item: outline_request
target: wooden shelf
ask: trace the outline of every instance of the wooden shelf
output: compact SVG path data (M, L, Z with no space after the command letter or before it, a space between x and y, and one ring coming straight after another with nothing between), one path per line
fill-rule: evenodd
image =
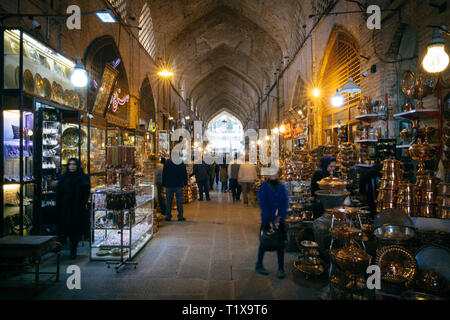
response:
M439 109L415 109L410 111L394 114L394 118L401 118L411 120L427 120L432 119L439 116Z
M376 113L371 113L373 114L365 114L358 116L355 117L355 120L359 120L365 122L371 122L379 120L383 120L382 117L384 115Z

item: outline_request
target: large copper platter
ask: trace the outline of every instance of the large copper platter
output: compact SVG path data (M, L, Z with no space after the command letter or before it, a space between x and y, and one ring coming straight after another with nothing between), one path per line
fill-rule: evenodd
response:
M347 183L344 181L338 178L334 177L326 177L319 181L318 184L319 188L323 190L327 190L331 192L337 192L345 190Z
M416 276L418 269L417 262L410 252L401 246L396 245L386 246L377 251L376 264L380 267L382 280L394 283L400 283L411 282Z

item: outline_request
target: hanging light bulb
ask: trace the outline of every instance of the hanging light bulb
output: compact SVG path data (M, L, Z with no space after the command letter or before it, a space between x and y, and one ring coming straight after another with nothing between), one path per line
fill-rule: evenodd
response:
M88 79L87 72L83 66L82 66L80 58L78 58L77 63L74 68L72 72L70 80L75 87L84 87L87 85Z
M320 96L320 90L318 88L314 88L313 91L313 96L317 98L318 97Z
M353 96L354 94L361 91L361 89L356 82L354 82L352 77L349 77L349 79L343 86L341 90L341 92L346 93L350 93L353 98Z
M435 27L433 29L433 37L427 49L427 53L422 62L422 64L425 70L430 73L437 73L442 71L446 69L449 63L449 57L445 50L445 44L444 40L440 36L441 32L439 28Z
M337 88L336 90L336 94L333 95L331 99L331 102L334 107L341 107L343 104L343 97L339 92Z
M272 131L274 132L272 133L278 134L279 130L278 128L274 128Z
M279 129L280 134L281 133L283 133L287 130L286 129L284 125L281 125Z

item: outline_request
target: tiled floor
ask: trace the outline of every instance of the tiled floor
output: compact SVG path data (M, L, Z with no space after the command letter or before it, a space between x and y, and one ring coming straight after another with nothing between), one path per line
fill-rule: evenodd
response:
M88 243L81 247L78 259L74 261L68 259L68 251L63 251L61 274L61 280L57 283L48 283L40 291L36 299L253 299L319 299L323 288L327 283L326 279L307 280L293 268L292 264L297 254L286 253L285 266L287 277L281 280L276 277L277 265L276 253L272 252L266 253L264 264L271 274L267 277L254 273L258 243L259 219L259 209L245 206L242 202L232 204L230 193L211 192L212 201L196 201L184 207L186 220L182 222L174 221L166 223L134 260L139 263L137 269L127 267L117 275L113 268L109 269L101 262L91 262L88 258ZM77 264L81 270L81 290L68 290L66 283L68 276L66 269L69 264ZM1 289L0 299L15 298L32 298L31 291L23 289ZM55 262L51 260L45 264L49 265Z

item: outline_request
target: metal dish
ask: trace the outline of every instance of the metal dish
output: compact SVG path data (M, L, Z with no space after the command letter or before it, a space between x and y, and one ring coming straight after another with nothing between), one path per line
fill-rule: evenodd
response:
M305 247L306 248L316 248L318 247L318 243L313 241L305 240L300 242L301 246Z
M420 249L416 254L415 258L417 261L419 270L422 271L429 270L433 270L439 275L445 279L446 281L450 283L450 254L449 250L443 247L430 245L432 246L426 246Z
M341 269L351 274L360 274L365 272L367 268L370 264L372 257L363 250L352 246L350 247L345 247L339 250L332 250L331 253L334 259Z
M444 300L440 298L433 295L428 294L419 292L409 291L407 291L402 294L403 295L401 296L407 300Z
M51 98L52 90L50 82L47 78L45 78L43 79L44 91L44 96L47 98Z
M382 240L403 241L412 239L416 234L415 230L413 228L402 226L384 226L379 228L375 229L374 234L376 237Z
M409 283L416 277L418 270L417 262L410 252L401 246L396 245L386 246L377 251L376 264L381 268L381 278L387 282L398 283Z

